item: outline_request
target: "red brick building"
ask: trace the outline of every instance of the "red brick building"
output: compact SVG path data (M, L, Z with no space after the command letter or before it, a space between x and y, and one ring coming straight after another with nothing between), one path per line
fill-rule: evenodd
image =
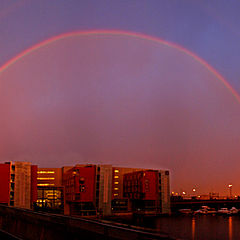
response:
M96 209L95 204L96 200L96 193L95 189L96 183L96 165L87 165L85 166L76 166L70 169L63 174L64 199L65 204L64 210L65 214L78 215L96 215Z
M169 173L168 171L148 170L144 170L125 174L123 178L123 191L124 196L130 200L130 206L131 210L136 211L153 211L161 213L164 213L164 208L169 209L163 204L169 204L169 190L168 177ZM166 188L163 184L167 184L167 191L163 192L164 188ZM165 180L167 176L167 182Z
M8 164L0 164L0 202L1 204L5 204L9 205L10 201L10 165Z

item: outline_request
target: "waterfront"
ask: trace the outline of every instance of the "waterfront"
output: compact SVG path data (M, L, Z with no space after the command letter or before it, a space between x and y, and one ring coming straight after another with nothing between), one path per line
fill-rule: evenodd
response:
M216 240L231 240L240 239L240 216L213 216L209 215L189 216L179 215L181 216L159 217L153 217L135 218L131 220L131 224L143 227L154 229L159 232L169 234L169 236L176 238L194 240L209 240L207 239Z

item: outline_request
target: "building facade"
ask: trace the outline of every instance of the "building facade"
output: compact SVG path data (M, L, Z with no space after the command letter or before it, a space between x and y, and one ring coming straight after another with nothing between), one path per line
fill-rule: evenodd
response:
M139 169L135 168L130 168L114 167L111 165L76 165L76 166L65 171L63 179L64 193L64 208L66 214L82 214L89 215L96 211L96 213L104 216L111 215L115 213L129 212L138 210L139 209L146 211L154 211L157 213L170 213L170 200L169 177L169 171ZM91 168L91 173L86 170ZM84 183L85 185L81 186L80 182ZM86 210L84 214L83 208Z
M158 213L170 213L170 204L169 171L132 168L127 168L117 167L110 165L80 165L57 168L40 168L27 162L8 162L4 164L0 164L0 203L12 206L21 207L29 209L34 207L35 210L42 210L73 215L79 215L90 216L98 214L104 216L141 210L146 211L154 211Z
M37 197L36 210L47 211L53 211L58 213L62 213L63 211L64 206L63 197L62 176L62 168L39 168L37 172Z
M10 187L14 187L11 183L10 169L10 165L8 164L0 164L0 198L0 203L3 204L10 205Z
M132 211L144 211L160 213L165 214L170 213L170 200L169 177L169 171L147 170L140 170L142 171L137 171L125 174L123 181L123 187L124 197L129 200L129 209Z
M28 209L32 208L37 199L37 166L31 164L27 162L7 162L4 164L0 164L0 168L1 174L0 178L1 182L0 183L0 187L1 193L0 202L12 206L19 207Z
M95 187L96 183L96 165L87 165L85 166L76 166L70 169L63 173L64 200L64 213L72 215L80 215L84 216L89 215L96 215L96 208L95 204L96 200L96 191Z

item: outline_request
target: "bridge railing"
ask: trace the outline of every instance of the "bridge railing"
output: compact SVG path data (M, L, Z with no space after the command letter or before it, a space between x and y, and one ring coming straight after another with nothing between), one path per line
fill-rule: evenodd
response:
M124 226L105 223L88 219L51 214L35 212L28 210L0 205L0 229L1 229L18 237L23 239L36 240L48 240L79 239L120 239L132 239L130 240L139 239L174 239L167 235L147 232L139 229L132 229Z

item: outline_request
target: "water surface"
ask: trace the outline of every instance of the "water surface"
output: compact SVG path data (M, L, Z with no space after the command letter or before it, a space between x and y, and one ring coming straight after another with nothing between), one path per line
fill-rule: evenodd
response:
M174 237L182 239L201 240L215 239L220 240L234 240L240 239L240 216L208 216L182 216L160 217L154 217L136 218L132 220L132 224L140 226L154 229L159 232L168 233L172 237Z

